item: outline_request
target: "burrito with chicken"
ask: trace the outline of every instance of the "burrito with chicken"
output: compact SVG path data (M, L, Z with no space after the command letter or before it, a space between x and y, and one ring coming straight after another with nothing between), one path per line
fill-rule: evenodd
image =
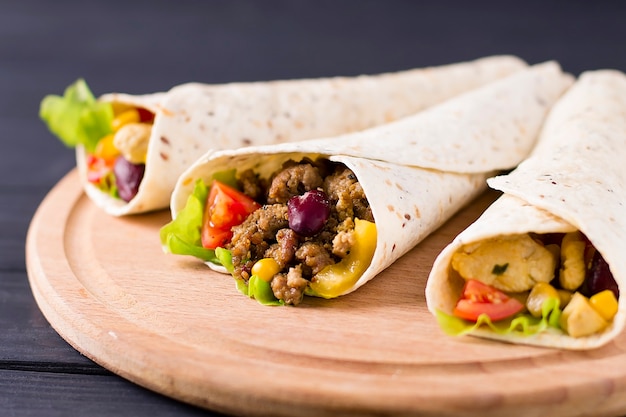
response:
M197 257L212 265L219 265L232 274L241 292L263 303L298 305L305 295L333 298L352 292L367 282L413 247L486 188L485 179L500 170L513 168L530 153L548 109L571 83L571 76L564 74L555 62L537 65L462 95L417 114L363 131L335 137L275 145L209 152L182 174L172 195L171 208L173 220L161 229L161 241L166 252Z
M626 300L622 295L626 281L626 219L625 215L626 192L626 75L615 70L601 70L583 73L571 89L562 97L549 114L537 145L531 156L512 172L488 180L489 186L504 193L475 222L462 232L437 257L428 280L426 293L429 309L436 315L443 330L453 335L467 334L517 343L571 349L587 349L603 346L623 330L626 311Z
M416 112L456 95L510 74L526 67L524 62L513 56L495 56L462 63L366 76L207 85L192 83L175 87L166 93L141 96L122 94L107 94L96 100L82 79L67 89L64 96L48 96L42 101L40 114L52 132L70 146L76 146L78 170L88 196L108 213L117 216L150 211L167 207L177 178L194 161L210 149L230 149L332 136L360 130L391 121Z

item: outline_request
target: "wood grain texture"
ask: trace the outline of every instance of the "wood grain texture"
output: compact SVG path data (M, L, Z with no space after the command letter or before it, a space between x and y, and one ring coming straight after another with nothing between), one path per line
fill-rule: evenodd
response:
M572 352L512 345L470 338L450 338L442 334L426 308L423 291L428 270L438 251L491 202L495 194L487 193L371 282L354 293L335 300L308 299L299 307L265 307L237 293L231 278L211 271L195 260L162 254L157 231L169 218L167 211L121 219L105 216L82 194L74 171L56 186L43 202L31 223L27 243L27 265L31 286L39 306L54 328L75 348L113 372L150 389L199 406L233 414L302 416L345 415L401 415L508 416L613 415L626 412L626 370L616 365L626 360L626 334L602 349L586 352Z

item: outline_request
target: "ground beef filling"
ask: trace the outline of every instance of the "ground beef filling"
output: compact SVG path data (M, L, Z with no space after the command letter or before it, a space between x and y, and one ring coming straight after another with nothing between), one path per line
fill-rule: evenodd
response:
M270 284L275 296L286 303L296 305L301 302L306 288L311 278L327 266L337 263L347 255L354 244L354 217L374 222L369 204L354 173L344 165L326 160L311 161L307 159L300 162L289 161L268 180L263 180L250 170L241 173L239 180L241 189L248 195L261 203L262 207L250 215L242 224L233 228L233 237L227 248L231 251L235 278L249 280L252 267L259 259L272 257L282 269L272 280ZM304 237L289 228L287 203L290 198L315 189L325 191L331 204L330 216L320 232L310 237Z

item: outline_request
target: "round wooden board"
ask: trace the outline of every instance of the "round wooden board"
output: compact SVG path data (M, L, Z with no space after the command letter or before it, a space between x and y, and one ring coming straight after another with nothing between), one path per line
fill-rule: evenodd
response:
M467 337L454 339L443 335L425 306L424 287L431 264L442 247L480 214L496 195L489 191L383 273L356 292L334 300L308 298L298 307L265 307L239 293L230 277L216 273L194 259L163 254L157 230L170 219L168 211L123 218L111 218L95 207L83 193L74 170L49 193L31 222L26 247L28 275L36 301L54 328L77 350L110 370L142 386L183 401L230 414L292 416L359 415L542 416L581 415L617 415L626 411L626 334L603 348L586 352L566 351L513 345Z

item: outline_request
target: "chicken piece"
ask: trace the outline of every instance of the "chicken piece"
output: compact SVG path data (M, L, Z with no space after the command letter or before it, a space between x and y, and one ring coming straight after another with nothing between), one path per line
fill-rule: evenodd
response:
M503 291L512 292L518 292L529 291L537 282L548 282L553 279L557 261L553 252L527 234L517 235L501 236L466 245L453 255L452 266L464 279L475 279Z
M115 134L113 142L114 145L129 162L136 164L145 163L147 151L152 125L145 123L129 123L122 126Z
M574 293L571 300L567 306L563 311L559 321L561 328L569 335L573 337L584 337L601 331L607 327L608 323L592 306L586 297L579 293Z
M558 306L562 309L566 307L568 305L572 298L573 294L571 291L561 289L557 289L557 294L558 292L560 302L560 306Z
M572 232L564 235L561 245L561 267L559 273L559 282L562 288L573 291L579 288L584 282L586 274L586 269L584 255L586 245L583 236L580 232Z

